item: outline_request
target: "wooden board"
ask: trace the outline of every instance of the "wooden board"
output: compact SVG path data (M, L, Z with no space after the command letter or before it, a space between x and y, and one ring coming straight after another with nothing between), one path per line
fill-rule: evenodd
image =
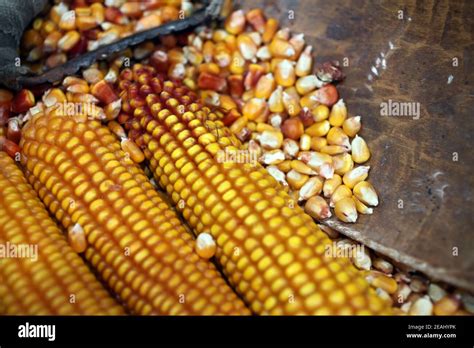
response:
M240 1L238 6L246 8L260 7L296 32L304 32L307 43L312 44L317 63L332 60L349 63L343 70L347 78L338 88L348 106L350 115L362 115L363 129L361 133L368 143L373 155L369 163L372 169L369 178L379 192L381 203L372 216L361 216L356 224L345 224L332 219L326 224L409 267L423 272L431 277L474 291L473 170L474 94L472 83L473 69L474 2L438 0L374 1L315 0L298 1L263 1ZM409 102L420 103L420 118L381 116L381 104L390 100L399 103Z

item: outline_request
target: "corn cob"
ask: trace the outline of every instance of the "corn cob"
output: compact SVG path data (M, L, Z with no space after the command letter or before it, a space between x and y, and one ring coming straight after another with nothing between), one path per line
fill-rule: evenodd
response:
M218 158L220 151L231 151L240 149L237 139L231 135L219 120L219 116L201 105L192 91L171 81L163 81L155 75L153 68L136 64L131 71L124 70L119 84L120 94L127 116L122 116L122 121L129 132L129 137L143 148L152 170L160 184L166 190L185 218L198 234L205 232L210 233L217 242L216 256L230 282L256 314L374 314L389 313L389 305L376 296L360 273L356 270L348 259L327 257L325 253L331 241L326 236L278 184L258 163L219 162Z
M151 314L248 314L249 310L226 283L213 264L200 258L193 249L194 243L192 235L187 232L173 211L159 196L142 170L125 155L114 135L97 121L87 120L86 116L64 116L42 115L31 120L23 130L22 146L27 177L43 201L65 228L79 223L88 239L85 256L106 283L132 313L144 315Z
M4 152L0 151L0 242L4 251L10 250L5 258L0 258L0 307L5 315L111 315L123 314L123 310L106 291L80 258L67 243L62 233L52 220L21 172L12 159ZM11 254L11 250L23 250L23 255L16 254Z

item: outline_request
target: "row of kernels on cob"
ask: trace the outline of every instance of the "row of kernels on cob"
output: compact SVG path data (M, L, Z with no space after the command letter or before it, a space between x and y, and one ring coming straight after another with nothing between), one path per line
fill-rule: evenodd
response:
M372 185L365 181L370 166L355 166L364 163L370 158L370 152L365 140L357 134L361 128L361 116L349 117L346 106L331 81L339 81L343 77L338 67L327 62L318 68L315 74L311 74L312 67L311 46L306 46L302 34L292 35L287 28L279 29L277 20L271 18L267 20L259 8L245 13L241 10L233 12L228 18L223 29L218 29L212 32L204 30L197 34L189 36L189 45L182 49L174 48L172 52L161 52L149 61L156 67L162 68L157 59L172 61L165 72L173 78L180 79L191 89L198 90L205 103L228 112L223 121L240 140L248 143L248 147L258 153L259 160L280 183L290 191L295 200L305 205L305 210L316 219L322 220L332 216L330 208L334 208L336 217L345 222L355 222L359 214L372 214L372 206L378 205L378 197Z
M124 152L113 134L97 120L88 119L86 115L64 115L45 114L34 116L23 130L22 144L22 158L26 176L50 211L67 230L74 229L85 236L84 256L107 285L133 314L249 314L247 308L226 283L212 263L201 259L194 250L195 242L171 209L159 196L143 172Z
M22 172L5 152L0 151L0 241L3 250L0 262L0 307L3 308L2 314L13 315L111 315L123 314L123 310L95 278L84 262L68 244L64 235L51 219L36 193L27 182ZM5 255L5 251L15 250L15 255Z
M93 50L139 31L146 30L172 20L189 16L193 8L192 2L185 0L154 1L144 0L142 1L107 1L103 2L75 1L69 6L66 2L61 2L53 6L45 18L38 18L33 21L31 28L25 31L22 41L22 51L27 61L38 72L45 68L52 68L64 63L69 59L88 51Z
M240 149L240 144L208 108L199 104L196 95L180 84L162 80L154 73L155 69L137 64L129 71L122 72L119 86L123 104L129 103L128 117L122 120L131 138L142 147L157 180L168 192L176 206L198 235L205 233L211 234L217 245L216 256L230 282L254 312L261 314L329 314L384 313L389 309L371 290L361 276L347 260L325 257L324 252L328 239L298 206L289 207L287 202L290 198L257 162L254 166L250 164L222 163L217 159L219 151ZM146 97L132 97L137 89L150 91Z

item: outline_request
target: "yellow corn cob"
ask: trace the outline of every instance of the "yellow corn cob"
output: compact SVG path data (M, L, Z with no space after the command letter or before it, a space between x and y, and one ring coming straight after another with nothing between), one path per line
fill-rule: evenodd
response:
M90 121L84 116L38 116L31 120L23 130L22 144L27 177L44 202L66 229L77 223L84 229L88 245L84 256L97 271L103 280L133 314L248 314L249 310L226 283L212 263L199 258L194 249L193 237L185 229L176 215L159 196L141 169L128 158L111 132L97 121Z
M46 210L14 161L5 153L0 151L0 242L2 249L0 256L0 307L4 315L111 315L123 314L123 309L106 291L81 259L68 244L63 234L50 218ZM13 253L22 250L23 255Z
M123 101L129 103L128 118L122 118L131 138L142 147L155 175L196 233L206 232L211 234L217 242L216 256L230 282L241 295L255 313L262 314L374 314L389 313L389 305L378 297L348 259L327 257L326 252L331 242L327 237L264 169L259 164L220 162L216 159L220 151L230 151L238 149L235 138L230 137L215 113L200 105L194 93L169 81L158 81L150 67L135 64L132 74L129 70L123 73L123 79L119 84ZM157 92L139 95L136 90Z

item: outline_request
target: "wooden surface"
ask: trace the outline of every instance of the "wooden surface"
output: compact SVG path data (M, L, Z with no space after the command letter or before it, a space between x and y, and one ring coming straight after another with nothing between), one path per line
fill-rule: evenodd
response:
M316 0L296 1L263 1L240 1L238 6L246 8L260 7L296 32L305 32L306 42L312 45L316 61L337 60L342 63L348 57L349 65L343 69L347 79L337 87L348 106L350 115L362 115L363 129L361 133L368 143L373 155L368 164L372 167L369 178L379 192L381 202L372 215L360 217L357 223L350 225L331 220L328 225L407 266L423 272L431 277L474 291L473 171L474 93L472 83L473 38L474 28L474 1L427 0L423 1L338 1ZM420 104L420 117L417 121L411 117L382 117L380 103L390 100L398 102L414 102ZM384 56L386 68L382 67L381 57L381 52ZM453 66L454 57L458 57L458 67ZM403 19L399 19L399 9L403 11ZM377 75L371 69L376 66Z

